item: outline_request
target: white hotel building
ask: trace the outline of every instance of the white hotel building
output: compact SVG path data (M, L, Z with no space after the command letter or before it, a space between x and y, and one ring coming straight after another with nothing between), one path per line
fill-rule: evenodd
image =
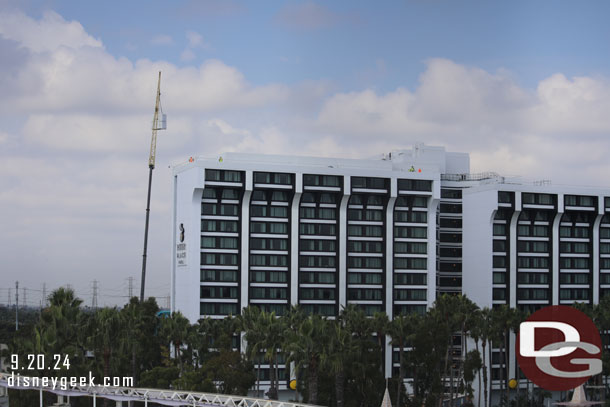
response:
M209 158L198 157L173 167L173 221L172 310L179 310L193 322L204 316L215 318L238 314L242 308L252 304L280 314L295 303L312 312L334 317L345 304L356 304L370 314L384 310L390 318L402 312L423 311L432 305L438 293L463 292L481 307L502 304L533 310L546 305L579 302L597 303L602 296L610 293L610 189L600 189L524 184L492 174L470 174L468 154L446 152L444 148L418 145L411 150L396 151L374 160L297 157L229 153ZM392 353L388 344L386 351L386 375L391 377Z

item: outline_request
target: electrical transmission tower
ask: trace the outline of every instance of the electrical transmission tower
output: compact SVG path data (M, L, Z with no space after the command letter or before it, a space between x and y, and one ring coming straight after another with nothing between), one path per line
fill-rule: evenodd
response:
M131 277L128 277L128 293L129 301L133 296L133 277L129 276Z
M93 280L93 286L92 307L93 309L97 309L98 305L98 282L97 280Z
M156 152L157 130L166 130L166 116L162 111L160 100L161 91L160 90L161 72L159 72L158 84L155 109L152 126L152 135L149 162L149 175L147 201L146 214L144 241L140 295L140 301L144 302L146 268L147 252L148 235L151 191L153 170L155 166Z

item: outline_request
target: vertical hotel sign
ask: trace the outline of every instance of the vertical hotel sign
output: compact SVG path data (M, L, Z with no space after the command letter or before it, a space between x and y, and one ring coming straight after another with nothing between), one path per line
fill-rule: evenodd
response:
M187 266L187 260L186 243L184 242L185 238L185 232L184 225L181 223L179 227L180 232L179 235L179 243L177 243L176 252L176 256L177 266Z

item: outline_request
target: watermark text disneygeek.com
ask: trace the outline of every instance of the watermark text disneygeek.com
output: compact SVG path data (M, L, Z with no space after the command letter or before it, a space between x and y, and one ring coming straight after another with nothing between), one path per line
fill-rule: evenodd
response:
M36 377L22 376L13 372L7 379L7 384L8 388L47 388L65 390L79 386L96 386L100 385L106 387L114 386L117 387L133 387L133 377L104 377L98 382L90 371L88 376L72 377Z

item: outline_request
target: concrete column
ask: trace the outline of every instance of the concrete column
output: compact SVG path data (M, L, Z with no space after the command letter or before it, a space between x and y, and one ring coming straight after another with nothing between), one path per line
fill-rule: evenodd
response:
M253 171L246 171L245 188L241 209L241 252L240 275L240 294L241 308L248 307L249 277L249 220L250 216L249 213L250 201L253 188Z
M347 284L347 207L351 192L351 184L349 176L344 176L344 194L340 204L338 225L339 229L338 240L339 254L339 277L337 282L339 289L339 310L347 304L346 296Z
M295 193L292 201L291 212L290 248L291 250L290 265L291 263L290 271L291 275L290 280L290 304L294 305L298 304L299 271L299 222L300 216L299 211L300 201L303 190L303 174L299 173L295 173Z

